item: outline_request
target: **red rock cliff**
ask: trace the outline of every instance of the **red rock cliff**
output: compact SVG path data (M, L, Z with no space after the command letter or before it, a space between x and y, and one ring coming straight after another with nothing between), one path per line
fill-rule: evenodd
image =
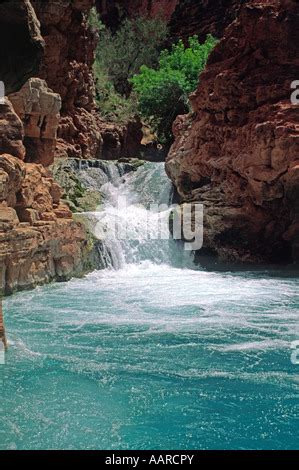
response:
M19 289L31 287L55 279L66 279L85 270L85 260L89 262L89 247L83 227L74 221L70 209L61 202L62 190L54 181L48 169L55 157L100 158L118 158L136 153L142 137L139 124L134 122L122 127L107 124L99 118L94 102L94 85L92 71L96 38L87 23L87 16L95 0L61 0L48 2L36 0L22 0L18 2L8 0L0 3L0 57L0 79L5 82L7 98L0 101L0 293L10 293Z
M101 154L102 140L99 125L100 121L94 107L94 84L92 72L96 42L96 38L87 26L87 15L95 0L76 0L72 2L68 0L61 0L57 2L47 2L35 0L32 3L41 25L41 33L45 42L45 52L40 69L40 77L46 80L48 86L61 96L62 102L61 118L58 130L58 141L56 155L63 157L90 158L98 158Z
M0 41L0 47L6 47L0 53L4 60L5 70L1 61L1 77L4 81L10 98L0 99L0 294L9 294L16 290L28 288L56 279L67 279L84 271L84 260L87 253L86 233L83 227L72 219L72 213L61 201L62 190L55 182L47 168L53 161L57 142L57 132L60 122L61 96L50 89L45 81L38 78L27 79L38 72L43 63L43 51L45 43L41 35L39 22L32 4L29 0L23 0L19 2L11 1L2 2L0 6L1 20L1 35L7 33L6 41ZM59 5L71 2L55 2L55 13L59 14ZM80 5L85 9L84 2L76 2ZM42 2L46 7L51 2ZM67 102L65 94L63 102Z
M243 7L237 20L226 29L224 37L211 55L206 71L202 74L199 87L191 98L193 111L190 115L179 117L174 125L175 141L167 160L167 171L176 186L183 200L202 201L205 206L205 247L217 253L222 259L286 261L299 260L299 108L290 103L291 82L299 78L299 64L297 47L299 39L299 3L294 1L273 1L248 2Z
M88 14L96 0L61 0L57 2L46 2L38 0L31 0L41 24L41 33L45 42L45 51L40 69L39 76L47 81L48 86L61 96L62 102L61 117L58 129L58 138L55 156L60 157L68 157L90 159L105 158L103 159L119 158L125 156L134 156L138 153L142 135L140 122L129 122L127 126L107 125L100 117L95 105L94 96L94 80L92 70L97 42L96 34L88 27Z

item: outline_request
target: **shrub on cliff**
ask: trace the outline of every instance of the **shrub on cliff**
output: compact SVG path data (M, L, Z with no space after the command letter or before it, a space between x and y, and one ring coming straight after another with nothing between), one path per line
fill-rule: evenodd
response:
M162 51L159 61L159 65L157 69L144 65L140 68L140 73L136 75L132 78L133 88L138 95L140 112L145 118L149 120L153 128L161 142L169 144L172 139L172 124L177 115L189 112L189 95L197 88L199 76L205 67L209 54L216 44L216 40L209 34L204 44L200 44L197 36L190 37L188 47L181 41L174 45L170 51L166 50Z
M106 72L116 91L121 95L128 97L132 87L129 80L139 71L142 65L146 65L152 67L157 65L161 48L167 36L167 26L165 22L158 18L153 19L140 17L130 19L125 19L115 34L113 34L99 22L99 44L96 56L96 62L99 67ZM93 24L96 22L93 17Z
M105 120L120 123L125 123L138 114L139 114L136 98L134 95L126 98L116 92L113 84L109 79L107 72L102 68L100 64L95 63L94 70L96 81L96 101L101 115Z

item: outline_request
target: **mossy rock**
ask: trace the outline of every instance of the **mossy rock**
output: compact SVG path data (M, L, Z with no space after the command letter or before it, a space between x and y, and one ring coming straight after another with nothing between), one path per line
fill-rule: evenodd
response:
M133 171L137 171L139 167L143 166L146 162L137 158L121 158L117 161L120 163L122 163L126 164L127 168L126 169L127 172Z
M64 190L63 199L66 204L68 204L73 213L95 211L102 202L102 196L100 191L92 190L85 188L72 165L72 162L66 159L62 159L55 161L52 167L53 177Z
M99 210L99 206L101 205L102 201L102 196L100 192L91 190L86 190L84 194L81 197L77 198L77 207L79 208L84 212L93 212Z

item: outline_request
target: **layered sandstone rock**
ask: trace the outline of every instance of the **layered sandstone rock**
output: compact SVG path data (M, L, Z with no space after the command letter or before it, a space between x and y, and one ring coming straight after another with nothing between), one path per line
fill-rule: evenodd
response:
M84 272L89 255L89 248L85 230L81 224L74 221L70 209L61 202L62 191L46 168L53 160L61 103L60 96L52 92L41 79L31 79L22 87L29 75L35 71L40 62L40 51L43 41L38 34L39 24L30 1L25 0L20 2L3 2L7 8L1 17L0 22L8 26L1 30L1 34L5 31L9 34L0 44L1 56L9 58L6 71L0 78L4 78L7 91L16 92L10 96L12 103L6 98L0 102L0 294L9 294L16 290L32 287L55 279L64 280ZM4 7L1 2L0 11ZM18 54L22 54L22 62ZM10 37L12 44L7 42ZM8 43L10 48L4 47Z
M0 101L0 153L9 153L18 158L24 160L26 151L23 143L24 135L24 131L21 119L17 116L10 101L6 98L2 101L4 102Z
M24 143L26 150L26 161L38 163L48 166L53 163L55 150L56 146L57 132L60 117L61 101L61 97L48 88L46 82L37 78L32 78L24 85L20 91L9 96L11 102L15 111L23 122L25 137Z
M26 163L10 155L2 154L0 158L0 294L8 294L20 289L32 287L56 279L64 280L84 271L84 258L86 254L86 234L83 226L72 220L72 215L68 207L61 203L60 199L62 192L47 170L41 165Z
M174 126L175 142L167 159L167 171L177 188L182 200L202 201L205 206L205 247L210 249L224 259L259 261L265 260L290 262L299 258L299 212L298 207L299 185L299 118L298 107L290 104L291 82L299 76L299 63L296 49L298 42L299 4L294 1L283 2L273 1L266 2L249 2L243 7L239 17L225 32L225 37L215 49L210 58L206 71L202 74L198 89L191 98L193 113L178 118Z

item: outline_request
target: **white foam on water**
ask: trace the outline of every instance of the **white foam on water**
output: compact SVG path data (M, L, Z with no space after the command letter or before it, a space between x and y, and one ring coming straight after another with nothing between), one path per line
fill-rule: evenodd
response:
M144 261L151 261L156 264L162 264L186 266L192 266L192 254L183 250L183 246L172 240L168 228L171 209L171 202L173 189L170 181L166 175L163 163L146 163L133 172L124 175L122 170L116 178L114 171L111 179L100 187L103 198L103 204L98 211L91 213L85 213L85 217L94 225L92 230L95 236L102 241L102 258L104 266L111 268L120 269L129 264L137 264ZM166 208L157 211L152 205L162 205Z
M140 448L155 448L159 445L175 449L182 445L186 448L211 448L216 445L231 448L251 448L262 442L261 433L269 439L268 446L279 448L292 447L295 439L290 439L290 426L294 426L294 404L298 402L298 375L290 360L290 343L298 338L298 279L274 276L269 273L240 272L222 273L197 269L179 244L171 240L150 241L142 237L143 224L149 219L155 227L156 215L149 213L147 206L152 202L171 202L171 185L165 174L162 164L146 164L132 174L124 175L121 167L111 163L86 172L86 179L95 187L101 181L105 204L96 212L85 216L110 224L112 215L127 220L135 240L108 239L103 241L103 258L106 268L66 283L41 287L32 292L20 293L5 301L10 347L7 356L8 377L1 403L5 410L3 446L21 448L109 448ZM119 194L126 195L131 205L126 214L117 213L116 202ZM111 443L115 434L118 443Z

